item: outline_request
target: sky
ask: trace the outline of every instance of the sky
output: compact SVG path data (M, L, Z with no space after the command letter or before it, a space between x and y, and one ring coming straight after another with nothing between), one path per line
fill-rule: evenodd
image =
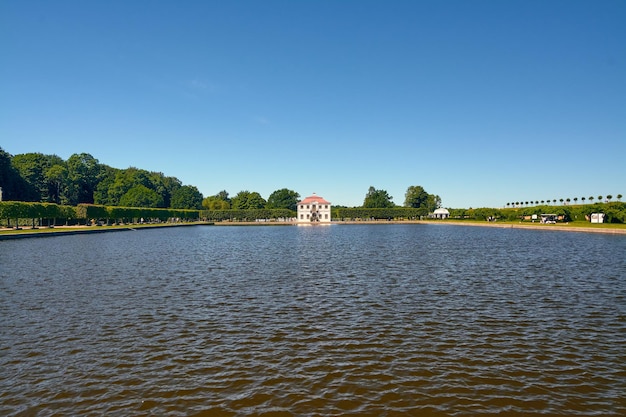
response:
M210 196L226 189L232 197L242 190L259 192L266 200L273 191L287 187L304 197L316 193L336 205L360 206L370 186L386 191L402 206L407 188L415 184L440 197L445 208L504 207L508 202L626 194L626 2L622 0L582 1L522 0L444 0L194 1L125 0L69 1L0 0L0 147L12 155L33 152L57 155L64 159L83 152L114 168L136 167L172 176Z

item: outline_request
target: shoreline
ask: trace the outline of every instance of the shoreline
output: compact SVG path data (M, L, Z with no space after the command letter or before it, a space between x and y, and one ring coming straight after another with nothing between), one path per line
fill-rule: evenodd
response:
M36 229L26 228L20 230L4 229L0 230L5 232L0 234L0 241L5 240L28 238L54 237L72 235L91 234L115 232L135 231L173 227L185 227L192 226L213 225L213 223L207 222L194 222L190 223L145 224L120 225L100 226L57 226L53 228L44 226Z
M8 229L0 229L5 232L0 234L0 240L6 240L28 238L51 237L70 235L145 230L172 227L207 226L288 226L309 225L308 223L302 224L295 222L277 222L265 221L263 222L200 222L157 224L139 224L116 226L58 226L54 228L43 227L36 229L29 228L20 230ZM568 224L544 225L540 224L508 223L497 223L462 221L435 220L376 220L372 221L334 221L326 225L360 225L418 224L427 225L485 227L553 231L622 235L626 235L626 228L597 227L573 226Z

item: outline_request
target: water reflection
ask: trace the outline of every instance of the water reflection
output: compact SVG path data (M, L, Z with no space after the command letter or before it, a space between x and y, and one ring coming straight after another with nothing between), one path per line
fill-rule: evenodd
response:
M106 414L148 415L469 415L505 412L510 415L626 415L625 316L626 239L622 237L522 230L413 225L332 226L326 227L202 227L0 242L0 367L0 415Z

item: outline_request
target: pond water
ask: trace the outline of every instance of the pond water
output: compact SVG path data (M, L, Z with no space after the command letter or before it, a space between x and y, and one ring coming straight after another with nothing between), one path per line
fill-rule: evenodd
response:
M626 237L619 236L531 230L412 224L408 225L338 225L314 227L185 227L100 234L0 241L0 415L214 415L303 416L354 415L365 416L506 414L511 415L626 415Z

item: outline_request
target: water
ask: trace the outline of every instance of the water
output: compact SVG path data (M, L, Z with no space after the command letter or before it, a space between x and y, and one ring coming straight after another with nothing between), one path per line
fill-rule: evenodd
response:
M436 225L337 225L316 227L195 227L0 242L0 415L42 416L69 415L328 416L470 415L504 413L508 415L626 415L626 238L622 236Z

